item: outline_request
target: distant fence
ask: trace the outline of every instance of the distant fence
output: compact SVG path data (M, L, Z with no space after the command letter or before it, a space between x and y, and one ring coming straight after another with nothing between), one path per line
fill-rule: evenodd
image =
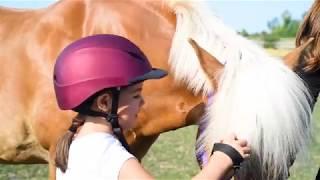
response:
M275 42L275 48L278 49L291 49L295 48L295 39L293 38L284 38L280 39L280 41ZM253 43L254 42L262 47L264 47L264 43L266 43L262 40L258 39L253 39Z

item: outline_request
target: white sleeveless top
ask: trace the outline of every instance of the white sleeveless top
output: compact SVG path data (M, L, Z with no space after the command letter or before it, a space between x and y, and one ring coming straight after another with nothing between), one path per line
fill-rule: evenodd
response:
M56 175L56 180L80 180L84 179L89 180L114 180L118 179L119 173L121 168L125 161L130 158L134 158L134 156L128 152L126 150L121 144L117 138L110 134L101 132L97 132L80 137L72 141L69 152L68 167L65 173L61 172L59 168L57 168Z

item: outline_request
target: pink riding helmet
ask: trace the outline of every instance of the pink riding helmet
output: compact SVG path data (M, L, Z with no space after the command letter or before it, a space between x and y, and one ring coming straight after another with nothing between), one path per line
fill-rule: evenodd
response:
M148 60L141 50L133 43L126 38L115 35L104 34L102 35L96 35L83 38L72 43L64 49L57 59L54 69L54 85L57 101L60 108L64 110L74 109L88 98L97 92L106 88L126 86L135 83L150 79L158 79L168 75L164 70L152 68Z

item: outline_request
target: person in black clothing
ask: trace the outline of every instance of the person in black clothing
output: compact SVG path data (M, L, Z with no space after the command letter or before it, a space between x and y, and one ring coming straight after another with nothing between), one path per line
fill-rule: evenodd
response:
M314 3L306 15L297 33L296 40L296 44L298 51L292 53L290 58L289 56L285 61L290 62L292 68L305 82L312 96L312 108L314 107L319 95L320 89L320 0L315 0ZM320 179L320 170L319 168L316 178L317 180ZM302 45L304 47L299 49Z

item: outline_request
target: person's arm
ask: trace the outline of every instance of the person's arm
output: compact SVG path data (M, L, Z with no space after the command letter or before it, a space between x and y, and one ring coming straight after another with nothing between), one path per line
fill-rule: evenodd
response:
M206 179L217 180L221 180L229 178L233 175L233 161L231 157L223 152L219 150L220 151L214 151L207 165L194 177L193 176L193 180L198 180L196 179L202 180ZM222 143L229 146L239 153L240 156L245 159L249 157L250 152L250 148L245 140L238 140L235 135L232 134L227 138L221 141L221 143Z
M232 161L227 155L222 152L217 151L211 156L209 161L207 165L200 171L201 172L194 177L193 176L193 180L199 179L200 180L208 179L215 180L220 180L224 178L232 169L232 165L233 165Z
M201 180L205 179L218 180L226 179L224 178L231 176L230 174L233 170L233 161L230 156L219 150L214 152L210 158L209 163L192 179L197 179ZM138 160L134 158L129 158L123 165L120 170L119 177L120 180L129 179L142 179L146 180L150 179L154 179L142 166ZM240 154L241 158L245 158L249 157L250 149L247 144L246 140L238 140L233 134L220 142L223 143L231 147Z
M134 180L147 180L154 179L142 166L138 160L134 158L130 158L124 163L120 170L119 176L119 180L129 180L127 179Z

